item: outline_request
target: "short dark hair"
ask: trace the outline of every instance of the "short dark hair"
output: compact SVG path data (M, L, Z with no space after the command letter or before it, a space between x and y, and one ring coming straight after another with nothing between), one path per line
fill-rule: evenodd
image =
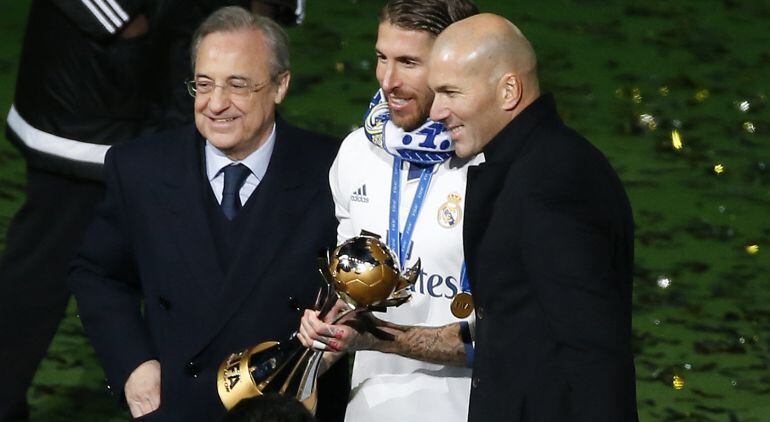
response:
M480 13L477 7L471 0L390 0L382 9L379 16L380 23L387 22L402 29L426 31L436 36L452 23Z
M221 422L315 422L313 415L298 401L292 397L287 397L276 394L267 394L241 400L224 416Z

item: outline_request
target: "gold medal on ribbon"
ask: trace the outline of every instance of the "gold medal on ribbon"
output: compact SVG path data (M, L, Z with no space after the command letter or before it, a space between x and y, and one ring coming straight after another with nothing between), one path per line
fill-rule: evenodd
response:
M454 298L451 303L450 308L453 315L458 318L463 319L470 315L474 308L473 299L470 293L466 292L459 292Z

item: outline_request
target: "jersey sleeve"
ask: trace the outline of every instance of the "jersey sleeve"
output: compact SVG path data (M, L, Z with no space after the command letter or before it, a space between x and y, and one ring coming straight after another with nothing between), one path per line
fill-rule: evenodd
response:
M50 0L53 4L79 28L89 36L98 40L105 40L117 33L135 17L143 11L145 0Z
M348 157L349 145L352 140L350 134L344 141L331 167L329 175L329 182L335 206L335 214L338 221L337 234L337 243L339 244L348 239L357 235L354 228L350 212L350 197L346 175L349 171L348 162Z

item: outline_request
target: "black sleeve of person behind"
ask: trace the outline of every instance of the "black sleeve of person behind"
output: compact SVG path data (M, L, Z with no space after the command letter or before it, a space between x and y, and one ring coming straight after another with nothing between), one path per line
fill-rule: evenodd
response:
M77 26L84 32L94 39L101 40L108 39L116 34L137 15L142 13L145 6L145 0L82 0L78 1L68 0L52 0L50 1Z
M272 8L273 15L272 17L275 21L284 26L292 26L301 24L304 19L305 13L305 0L257 0L256 3L261 3Z

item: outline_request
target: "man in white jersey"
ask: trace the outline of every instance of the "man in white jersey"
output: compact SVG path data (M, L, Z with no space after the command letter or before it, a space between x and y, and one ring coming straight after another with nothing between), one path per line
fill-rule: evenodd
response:
M339 243L357 235L363 230L380 235L399 256L403 269L421 259L423 270L413 289L411 301L384 313L359 315L343 324L331 325L319 320L315 311L305 311L298 336L305 346L335 352L356 351L350 395L346 417L347 421L465 421L467 417L473 349L467 315L454 316L449 307L457 295L469 289L462 276L464 265L462 226L467 169L483 161L483 156L462 160L454 155L449 135L441 125L427 119L434 96L427 83L427 62L435 37L451 23L478 13L476 6L468 0L390 0L380 13L376 47L377 61L376 75L381 88L372 101L363 127L346 136L330 172L330 183L336 208ZM326 353L327 361L338 359L344 353Z

